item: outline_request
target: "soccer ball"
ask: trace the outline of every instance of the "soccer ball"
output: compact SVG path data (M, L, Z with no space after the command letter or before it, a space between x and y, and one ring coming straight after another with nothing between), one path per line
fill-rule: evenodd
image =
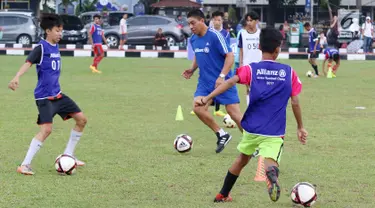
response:
M312 71L308 70L310 71L307 71L306 76L308 77L312 77L313 75Z
M185 134L179 134L174 141L174 147L178 152L183 153L188 152L192 149L193 143L193 141L191 137Z
M77 165L75 158L69 155L63 154L57 157L55 161L55 168L58 173L65 175L71 175L75 173Z
M236 123L232 120L229 114L227 114L224 116L223 123L225 126L225 127L230 128L234 128L236 127Z
M302 205L304 207L310 207L316 202L317 198L317 196L315 186L307 182L299 182L301 183L297 183L292 189L291 194L291 199L294 204Z

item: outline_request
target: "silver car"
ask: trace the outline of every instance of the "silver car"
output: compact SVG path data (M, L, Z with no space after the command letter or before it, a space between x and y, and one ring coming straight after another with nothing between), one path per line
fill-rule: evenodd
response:
M184 41L185 37L182 31L182 25L178 24L175 19L169 18L164 16L154 15L143 15L130 18L127 21L128 29L127 38L127 44L136 45L154 45L154 38L159 28L163 30L164 35L165 35L169 46L173 46L177 43ZM118 47L120 38L119 29L119 24L114 26L106 25L103 27L108 44L113 47Z
M14 42L22 44L31 44L40 41L40 35L41 31L39 27L39 24L37 19L31 15L24 14L15 12L0 12L0 25L1 29L0 36L0 41L9 42Z

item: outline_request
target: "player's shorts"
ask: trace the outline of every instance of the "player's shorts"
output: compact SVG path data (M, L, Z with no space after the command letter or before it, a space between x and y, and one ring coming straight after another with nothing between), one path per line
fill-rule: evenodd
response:
M64 94L63 95L62 93L57 96L53 98L38 100L36 100L36 104L39 112L37 123L39 125L47 123L53 123L53 119L56 114L58 114L63 120L67 120L71 118L75 114L81 112L80 108L78 106L74 101Z
M315 54L312 52L310 52L310 56L309 57L310 59L314 59L319 58L319 54L321 53L322 49L318 50L315 52Z
M264 158L270 158L277 162L279 165L283 149L283 142L284 142L283 138L279 137L268 137L260 135L251 134L245 131L243 131L243 136L241 142L238 144L237 149L242 153L246 155L252 155L258 148L259 150L259 155L260 155Z
M95 44L94 47L94 55L98 56L103 54L104 52L103 48L101 44Z
M121 34L121 40L127 40L128 38L127 39L127 34Z
M240 103L240 98L239 100L237 88L236 86L233 86L223 93L219 95L213 99L213 104L217 104L218 103L222 105L224 105L235 104ZM208 87L200 82L198 82L196 91L194 95L194 97L202 96L206 96L210 94L214 89L214 85L212 88Z

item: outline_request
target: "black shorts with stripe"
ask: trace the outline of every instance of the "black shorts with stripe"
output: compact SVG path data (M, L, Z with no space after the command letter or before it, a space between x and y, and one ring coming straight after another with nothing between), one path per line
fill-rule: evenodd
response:
M36 99L36 103L39 113L37 123L39 125L47 123L53 123L53 119L56 114L58 114L63 120L67 120L71 118L75 114L81 112L81 111L77 104L70 98L66 95L61 93L57 96L52 98L37 100Z

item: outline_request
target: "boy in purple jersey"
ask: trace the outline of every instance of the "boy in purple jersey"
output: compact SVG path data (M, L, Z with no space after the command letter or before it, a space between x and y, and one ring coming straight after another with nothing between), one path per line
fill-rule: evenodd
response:
M261 30L260 41L260 48L262 52L262 60L258 63L252 63L239 68L236 75L222 84L207 96L195 101L196 105L200 106L204 105L212 99L238 83L250 86L250 103L242 119L241 124L244 131L242 139L237 148L241 153L228 171L224 181L224 184L219 194L216 195L214 202L222 202L233 201L229 194L238 177L251 158L254 151L259 147L259 155L265 158L264 165L266 171L268 191L271 200L276 202L279 198L281 189L278 180L279 170L278 168L283 147L286 124L286 108L291 97L292 108L297 122L297 135L299 140L302 144L306 144L307 132L303 126L301 112L298 95L301 91L302 85L295 71L288 65L275 62L279 53L282 39L281 33L274 28L266 28Z
M326 76L328 71L331 66L332 68L332 63L334 60L335 64L332 69L332 77L336 77L336 74L338 69L340 65L340 57L339 52L337 49L333 48L328 48L324 50L325 58L325 59L323 63L322 69L325 76ZM327 60L328 61L327 68L328 68L326 71L325 67Z
M58 43L61 38L63 28L62 21L58 15L54 14L44 14L42 18L40 25L45 32L47 38L41 40L38 45L31 52L17 74L10 82L8 87L13 90L17 90L19 83L19 78L35 63L38 77L38 82L34 91L34 95L39 113L37 123L40 127L40 131L32 140L25 158L21 165L17 168L17 172L26 175L33 175L34 173L31 168L31 162L33 158L52 131L52 125L53 119L56 114L60 115L62 119L66 120L72 118L77 122L71 132L70 138L63 154L74 156L74 150L81 136L87 121L85 116L75 102L66 95L61 92L59 81L61 66L61 61ZM78 166L83 166L84 162L76 160Z
M184 71L182 75L186 79L190 79L199 66L199 75L197 87L194 96L194 100L199 100L205 96L209 95L216 87L221 85L227 79L231 78L233 75L231 68L234 61L234 57L230 47L221 34L215 30L206 26L204 14L201 10L197 9L189 12L188 17L188 22L191 29L194 34L190 39L192 48L195 54L191 68ZM237 124L240 130L242 131L240 121L242 116L240 111L239 102L240 102L236 86L233 86L224 93L211 100L204 106L194 106L194 111L198 118L213 131L214 131L217 137L217 142L216 153L221 153L232 137L230 134L224 131L215 121L212 116L208 111L210 105L218 102L219 103L226 106L226 110L231 117Z
M319 56L320 51L321 52L319 37L317 33L314 28L309 24L311 23L306 22L303 26L309 33L309 51L310 55L308 61L311 65L315 72L314 78L315 78L319 77L319 73L317 63L316 65L316 60Z
M108 48L108 45L106 39L104 35L104 30L101 28L100 23L101 16L97 14L95 15L94 16L94 24L92 24L88 37L89 37L89 44L93 45L94 55L93 64L89 66L93 73L102 73L100 72L102 71L98 70L98 66L101 61L104 57L104 51L102 45L103 40L104 42Z

